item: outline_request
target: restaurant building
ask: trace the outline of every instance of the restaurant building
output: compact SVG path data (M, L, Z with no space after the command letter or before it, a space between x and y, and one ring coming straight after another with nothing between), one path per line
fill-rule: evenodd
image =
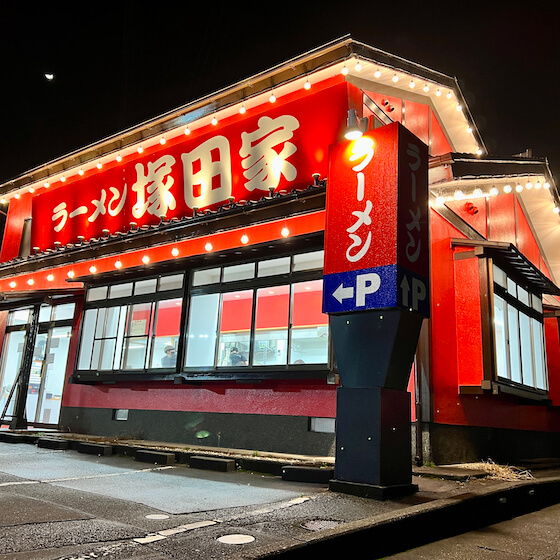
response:
M7 216L0 254L0 402L3 425L16 429L45 425L76 433L231 448L334 456L338 372L324 303L323 280L326 192L338 186L328 180L333 171L328 148L341 141L354 116L364 131L399 123L428 147L430 268L429 319L424 320L409 383L413 441L411 456L438 463L485 459L504 460L555 455L560 439L560 362L559 311L560 244L559 195L546 160L526 154L504 158L489 156L455 79L345 37L173 111L32 170L0 186L1 204ZM368 225L383 225L388 207L368 204L358 217L364 238L353 237L355 250L384 251L383 238L366 237Z

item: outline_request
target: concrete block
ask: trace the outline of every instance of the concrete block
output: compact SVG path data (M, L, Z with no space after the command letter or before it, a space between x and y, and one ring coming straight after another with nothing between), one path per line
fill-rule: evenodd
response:
M113 453L113 449L112 445L95 443L91 442L80 442L78 446L78 452L100 456L111 456Z
M47 438L39 438L37 443L38 447L43 448L57 450L67 450L69 446L68 440L63 439Z
M271 474L277 476L282 476L282 470L287 464L276 461L271 461L263 459L249 458L242 458L238 460L240 468L247 471Z
M282 473L282 479L284 480L297 482L328 483L334 476L334 468L328 468L306 466L294 465L283 466Z
M149 449L137 449L135 455L135 460L150 463L161 465L171 465L175 463L175 454L171 453L154 451Z
M198 456L190 456L189 465L191 468L195 468L211 470L223 472L230 472L235 470L235 461L236 460L216 457Z

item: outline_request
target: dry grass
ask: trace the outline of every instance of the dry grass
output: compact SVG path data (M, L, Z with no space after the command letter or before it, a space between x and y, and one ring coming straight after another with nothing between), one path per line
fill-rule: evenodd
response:
M490 459L489 460L477 463L472 463L455 466L460 467L486 471L488 478L499 480L509 481L524 480L529 480L534 478L530 471L513 466L505 465L498 465Z

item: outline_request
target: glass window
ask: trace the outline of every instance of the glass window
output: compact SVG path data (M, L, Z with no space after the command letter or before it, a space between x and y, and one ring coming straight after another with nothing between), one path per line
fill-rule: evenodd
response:
M80 349L80 355L78 365L78 369L85 370L90 369L91 365L92 354L95 329L96 329L97 313L98 309L89 309L85 311L82 327L82 335Z
M65 320L72 319L74 315L75 305L74 303L65 304L59 305L53 307L53 320Z
M87 295L86 301L94 301L105 300L107 297L108 290L107 286L100 286L102 287L97 287L89 289Z
M146 365L146 359L149 347L149 336L151 331L152 319L152 303L142 303L129 306L124 345L123 351L124 355L123 360L123 369L144 369Z
M159 279L159 283L158 290L161 291L180 289L184 286L183 285L184 273L179 275L163 276Z
M535 373L536 387L543 390L547 390L547 381L545 373L545 351L543 343L543 325L537 319L531 319L532 331L533 346L535 358Z
M257 294L254 347L253 352L253 365L271 365L286 364L287 360L288 332L290 300L290 285L258 289Z
M523 313L519 313L520 340L520 344L522 368L522 379L524 384L533 387L535 386L535 381L533 377L533 363L532 346L531 321L529 317Z
M518 310L514 307L508 304L507 309L509 346L510 376L511 381L520 382L522 381L521 370L520 351L519 330L519 315Z
M110 286L109 295L109 299L113 299L125 297L130 297L132 294L133 283L125 283L123 284L118 284Z
M193 279L193 286L200 286L214 284L220 282L221 268L212 268L214 269L199 270L194 272Z
M289 364L307 364L328 363L328 315L322 312L322 300L323 280L318 280L293 284L292 307L292 331Z
M505 272L498 267L494 264L493 267L493 276L494 282L501 286L505 288L507 288L507 278Z
M30 309L23 309L19 310L13 311L9 313L8 318L7 325L10 326L21 325L25 325L29 323L30 317Z
M42 305L40 309L39 316L39 322L47 322L51 320L52 309L54 309L50 306L46 305Z
M178 299L162 300L157 303L154 322L155 323L152 348L151 368L174 368L176 364L178 342L180 335L182 299Z
M507 345L507 338L506 327L507 323L506 316L506 304L502 298L496 295L494 297L494 330L496 353L496 359L497 375L502 377L509 378L508 368Z
M540 313L543 313L542 298L537 296L533 294L531 294L531 307Z
M289 274L290 270L290 264L291 260L290 257L283 257L283 258L260 261L258 264L258 277L264 277L282 274Z
M247 366L250 347L253 305L253 289L222 294L220 326L219 331L219 345L218 366Z
M139 295L153 293L156 291L157 281L156 277L151 279L145 280L135 282L134 295Z
M187 337L186 367L191 367L195 366L202 367L206 366L213 367L215 354L217 335L217 328L220 298L219 293L194 296L191 298Z
M324 263L324 252L322 249L321 251L309 252L310 253L297 254L293 256L293 272L308 270L323 269Z
M529 293L524 289L520 286L518 286L518 299L524 304L528 306L530 306L529 295Z
M254 278L255 274L255 263L248 263L244 264L236 265L225 267L223 271L223 282L230 282L242 280L250 279Z

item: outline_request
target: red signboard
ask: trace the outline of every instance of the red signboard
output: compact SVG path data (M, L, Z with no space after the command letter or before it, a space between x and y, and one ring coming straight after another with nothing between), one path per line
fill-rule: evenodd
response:
M325 274L324 311L332 313L368 309L403 307L428 315L429 244L428 234L427 147L398 122L370 131L358 140L341 142L333 146L330 153L330 161L325 238Z
M108 168L36 195L33 200L32 245L42 249L52 247L56 240L64 244L76 241L80 235L87 239L101 235L104 229L114 232L130 230L130 221L139 226L158 223L162 215L168 218L191 216L194 208L213 209L225 204L233 197L236 201L256 199L269 195L270 186L277 191L304 188L312 183L312 173L319 173L324 178L327 173L329 144L337 141L344 125L348 104L346 83L338 83L318 90L302 93L261 106L245 114L230 119L230 124L219 124L162 145Z

